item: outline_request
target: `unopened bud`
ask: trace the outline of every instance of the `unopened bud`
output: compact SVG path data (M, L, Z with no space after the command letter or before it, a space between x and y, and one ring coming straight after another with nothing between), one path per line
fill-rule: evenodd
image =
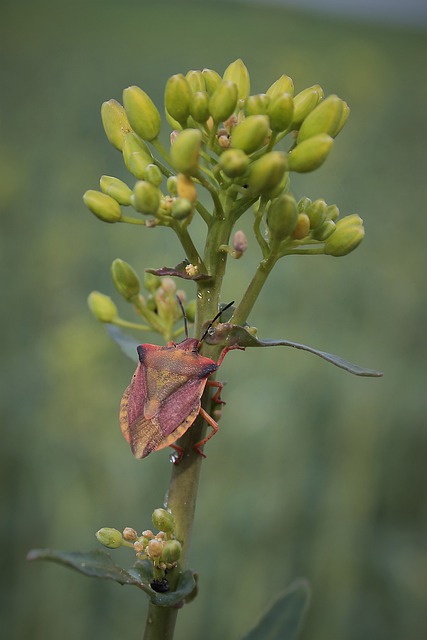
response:
M291 123L293 119L293 112L294 110L293 99L290 93L279 93L272 99L268 108L268 114L272 130L278 132L285 131Z
M206 91L205 79L202 73L202 71L198 70L191 70L187 72L185 77L193 93L199 92Z
M291 235L295 228L297 223L298 215L297 205L294 197L288 194L285 194L273 200L269 207L267 215L267 223L270 233L272 239L279 242Z
M161 557L162 561L168 564L172 564L176 562L180 559L182 552L182 546L178 540L169 540L164 543Z
M173 204L172 211L172 217L177 220L182 220L187 218L193 211L193 203L186 198L177 198Z
M170 116L177 121L184 127L190 114L191 90L190 86L185 77L181 74L175 74L169 78L166 84L164 100L165 107Z
M244 109L246 116L255 115L266 115L270 101L270 97L266 94L255 94L257 95L252 95L247 98Z
M136 86L131 86L124 90L123 95L123 101L127 117L133 129L142 139L150 141L158 137L161 126L161 117L156 107L151 99L143 90Z
M150 183L144 180L136 181L133 191L132 203L136 211L146 215L150 215L154 216L157 212L159 208L161 195L159 189Z
M297 219L296 225L292 234L292 238L299 240L305 238L309 234L310 230L310 220L306 213L299 213Z
M193 203L197 201L197 192L195 184L191 178L187 176L180 172L177 177L177 189L178 197L186 199Z
M321 226L314 230L312 234L313 238L320 241L324 241L328 238L335 232L336 226L334 221L330 219L326 219Z
M267 91L267 95L272 99L273 99L278 95L282 93L289 93L292 97L294 94L294 85L292 80L288 75L283 75L271 85Z
M174 532L175 524L173 516L170 512L161 508L157 508L159 509L155 509L152 515L152 521L154 526L159 530L169 533Z
M161 285L161 278L158 276L154 274L145 271L144 276L144 285L145 289L151 293L154 293Z
M112 323L118 315L118 311L116 306L110 297L97 291L94 291L89 294L87 302L92 314L100 321L106 323Z
M210 98L209 105L210 114L215 122L222 122L228 118L233 113L237 103L238 95L238 90L236 84L230 81L221 81Z
M209 94L205 91L199 91L192 94L191 102L190 107L190 113L195 122L199 123L203 123L207 121L210 117L209 106Z
M100 529L95 535L99 542L104 546L108 548L113 549L121 547L123 540L122 533L116 529L110 528L105 527Z
M94 190L89 190L84 193L83 198L84 203L93 214L104 222L113 223L120 221L122 217L121 209L119 203L112 197L104 193Z
M214 93L216 89L221 82L221 76L214 70L209 69L205 68L202 72L205 81L206 89L210 97Z
M331 151L333 144L333 138L326 134L319 134L304 141L289 153L289 170L301 173L309 172L314 170L321 166Z
M245 152L239 149L228 149L222 153L219 160L219 164L224 174L231 178L239 177L244 174L248 167L249 163L249 159Z
M245 234L242 230L237 230L234 234L232 241L232 245L234 250L239 253L242 254L247 250L248 244L247 238Z
M332 204L334 205L329 205L327 209L327 217L332 220L335 221L339 216L339 208L336 206L338 205Z
M131 204L132 190L122 181L114 177L103 175L100 180L100 185L102 192L110 196L116 200L120 205L127 206Z
M287 159L284 153L277 151L273 151L262 156L251 165L249 169L249 175L248 182L251 193L256 194L262 194L270 191L276 187L282 180L287 167Z
M231 147L237 149L243 150L246 154L250 154L260 148L266 142L266 138L269 131L269 120L267 116L259 115L253 115L248 117L233 128L231 135Z
M326 219L327 215L327 203L321 199L317 199L306 208L305 212L308 216L310 220L310 228L314 230L320 227Z
M192 323L195 321L196 311L196 300L190 300L185 306L185 314L188 321L188 322Z
M112 264L111 270L113 282L118 292L122 295L124 299L129 301L139 294L140 290L140 281L135 271L128 263L120 259L115 259Z
M238 93L238 100L245 101L249 95L250 91L250 78L249 73L245 65L241 59L237 59L228 66L223 75L223 80L233 82L236 84Z
M101 109L101 116L104 129L109 141L114 147L120 151L122 150L124 136L132 130L123 107L120 103L113 99L108 101L103 103Z
M158 166L154 164L150 163L145 170L145 179L152 184L158 188L162 182L163 178L162 174Z
M138 536L138 535L135 529L128 527L126 527L123 531L123 537L126 541L130 541L132 542L137 540Z
M294 98L294 110L292 126L296 130L312 110L316 107L323 97L323 89L318 85L313 85L313 86L305 89L299 93Z
M297 205L298 209L298 212L305 212L309 205L310 206L312 202L310 198L304 196L299 200Z
M348 216L337 222L335 232L326 240L324 248L325 254L337 257L340 257L346 255L355 249L360 244L364 237L363 220L357 215L351 215L353 216Z
M126 167L137 179L144 179L145 175L145 171L148 164L152 163L153 159L149 149L144 141L134 133L130 133L124 138L123 145L123 156Z
M336 136L338 132L343 126L349 114L348 105L336 95L330 95L313 109L301 124L297 139L299 143L321 133L326 133L332 137ZM343 123L343 114L347 114Z
M160 558L162 554L164 543L157 539L151 539L148 543L145 549L147 556L154 560Z
M171 196L177 196L178 191L177 190L177 177L175 176L170 176L167 180L167 189Z
M171 148L171 159L173 167L179 172L188 175L195 175L198 171L198 164L202 138L202 134L200 130L196 129L186 129L178 134Z

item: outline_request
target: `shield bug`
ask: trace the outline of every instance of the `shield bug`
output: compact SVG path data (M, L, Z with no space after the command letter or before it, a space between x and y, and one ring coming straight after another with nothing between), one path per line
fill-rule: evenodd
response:
M204 457L201 447L217 432L218 426L214 419L201 407L201 398L207 384L218 388L212 400L221 405L220 394L223 384L216 381L208 381L209 376L218 369L228 351L239 347L234 346L224 348L217 362L199 353L203 341L211 328L223 311L231 306L232 301L216 315L201 338L188 338L186 318L184 317L186 338L180 343L169 342L166 346L143 344L137 347L139 363L130 383L123 395L120 407L120 423L122 432L136 458L142 459L152 452L171 445L178 453L175 464L183 457L183 449L174 443L189 429L200 414L213 430L203 439L194 445L195 450Z

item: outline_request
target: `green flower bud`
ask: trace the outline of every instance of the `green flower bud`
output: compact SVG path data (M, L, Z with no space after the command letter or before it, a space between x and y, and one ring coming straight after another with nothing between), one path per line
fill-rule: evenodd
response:
M293 196L286 194L288 195L283 195L273 200L270 205L267 214L267 223L272 239L280 242L293 233L297 223L298 215L297 205Z
M188 217L192 213L193 209L193 203L186 198L178 198L174 203L172 209L172 217L178 220L182 220Z
M159 507L158 509L155 509L152 515L152 520L154 527L166 533L173 533L175 526L175 522L172 514L168 511Z
M195 122L199 123L203 123L207 121L210 117L209 106L209 94L205 91L200 91L193 93L190 106L190 113Z
M202 92L206 91L205 79L202 73L202 71L198 70L191 70L187 72L185 77L193 93L198 92Z
M101 116L104 129L109 141L114 147L120 151L122 150L124 136L132 130L123 107L120 103L113 99L108 101L103 103L101 109Z
M113 282L118 292L122 295L125 300L129 301L139 294L140 290L140 281L134 269L126 262L120 259L115 259L112 264L111 270Z
M118 315L118 311L116 306L110 297L97 291L94 291L89 294L87 301L92 314L100 321L106 323L112 322Z
M326 134L319 134L304 141L289 153L289 170L303 173L313 171L323 164L330 152L333 145L333 138Z
M314 230L320 227L326 219L327 215L327 204L323 199L318 199L311 204L305 209L305 213L307 214L310 220L310 228Z
M254 194L263 194L272 190L279 184L283 177L287 167L287 159L284 153L277 151L273 151L264 155L254 162L252 164L249 169L249 176L248 180L250 192Z
M171 196L176 196L178 192L177 187L177 185L178 181L176 176L170 176L167 180L167 189Z
M205 81L206 89L209 95L211 97L222 80L220 75L216 71L209 69L205 68L202 72Z
M186 304L184 308L186 317L188 321L188 322L192 323L195 321L196 311L196 300L191 300Z
M151 293L155 293L155 292L161 285L161 279L160 277L145 271L144 276L144 285L145 289Z
M152 163L153 159L148 147L145 142L134 133L130 133L124 138L123 145L123 156L125 164L130 173L139 179L144 179L145 175L145 171L148 164Z
M164 542L161 558L162 561L168 564L172 564L176 562L180 559L182 552L182 546L178 540L168 540Z
M270 101L270 97L265 94L256 94L248 97L245 103L245 108L244 108L246 116L255 115L266 115Z
M113 549L118 548L122 546L123 537L121 532L113 528L108 528L106 527L99 530L95 535L99 542L105 547Z
M132 190L122 181L114 177L103 175L100 180L100 185L102 192L110 196L116 200L120 205L127 206L131 204L130 199L132 195Z
M230 64L225 71L223 75L223 80L233 82L236 84L238 93L238 100L245 101L249 95L250 91L250 78L249 73L245 65L241 59L238 59Z
M191 95L192 93L190 86L185 77L181 74L175 74L168 79L165 89L164 101L166 110L171 117L177 121L184 127L190 114Z
M267 95L272 99L273 99L278 95L282 93L289 93L292 97L294 94L294 85L292 79L285 75L283 75L271 85L267 91Z
M233 128L231 135L231 147L237 149L243 150L246 154L250 154L258 149L265 144L269 129L269 121L267 116L259 115L248 116L248 117Z
M249 164L249 159L245 152L239 149L228 149L222 153L219 160L219 164L224 174L231 178L239 177L245 173Z
M348 118L349 110L345 102L335 95L331 95L315 107L304 120L301 125L297 139L299 143L321 133L326 133L332 137L337 135L339 128L343 126L342 117L346 106Z
M312 110L316 107L323 97L323 89L318 85L313 85L313 86L305 89L299 93L294 98L294 110L292 126L296 130Z
M335 204L333 205L329 205L327 209L327 216L330 220L335 221L339 216L339 208Z
M338 123L334 133L334 137L336 137L340 131L341 131L345 124L350 114L350 109L347 103L343 101L343 106L340 123Z
M363 220L357 215L350 215L337 222L335 231L326 241L324 247L325 254L336 257L340 257L346 255L355 249L360 244L364 237Z
M275 96L271 101L268 108L268 114L270 121L270 125L273 131L281 132L287 129L291 123L293 118L293 112L294 108L292 96L288 93L280 93L275 95Z
M166 119L169 125L173 131L179 131L183 129L184 127L168 113L168 112L165 108L165 113Z
M120 221L122 217L121 209L119 204L115 199L108 195L95 190L89 190L84 193L83 198L84 203L95 216L104 221L110 223L114 223Z
M299 213L297 217L296 225L292 233L292 238L299 240L305 238L309 234L310 230L310 220L306 213Z
M198 171L198 164L202 138L202 134L200 130L196 129L186 129L178 134L171 148L171 159L173 167L179 172L188 175L195 175Z
M136 86L131 86L123 91L123 102L127 116L131 125L134 130L142 139L150 141L158 137L161 126L161 119L160 114L150 97L141 89Z
M136 211L146 215L150 215L155 216L159 208L160 204L161 193L158 188L157 188L149 182L144 180L136 181L133 191L132 203Z
M298 205L298 211L300 212L304 212L312 202L310 198L306 197L302 197L299 201L297 207Z
M145 172L145 179L152 184L157 187L159 187L163 180L163 176L158 166L151 163L146 166Z
M289 179L289 173L286 171L281 179L277 185L273 188L263 193L263 195L267 197L271 200L276 198L280 196L283 192L287 192L289 189L290 180Z
M209 105L209 109L213 119L216 122L224 122L233 113L237 103L238 95L238 90L236 84L230 81L221 81L210 98Z
M330 219L326 219L321 226L314 230L312 234L313 238L320 241L324 241L332 235L335 232L336 226L334 221Z

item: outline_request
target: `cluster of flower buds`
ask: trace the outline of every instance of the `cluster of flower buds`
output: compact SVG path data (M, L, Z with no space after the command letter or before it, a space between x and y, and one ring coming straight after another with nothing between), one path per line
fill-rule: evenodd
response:
M181 556L182 550L181 543L175 538L175 525L173 515L164 509L158 508L152 513L152 522L158 533L154 534L151 529L143 530L140 536L134 528L127 527L121 532L117 529L106 527L100 529L96 534L98 541L104 546L110 549L116 549L122 547L128 547L133 549L138 559L146 559L152 562L155 578L159 580L165 576L165 572L176 567Z
M145 295L141 295L141 283L139 277L131 266L121 259L115 259L112 264L111 270L112 278L115 288L125 301L132 305L137 316L147 324L132 323L122 319L119 315L117 306L109 296L97 291L91 292L88 298L88 305L94 316L101 322L131 328L155 331L163 335L166 341L176 337L182 332L182 322L180 330L174 331L174 325L176 321L182 320L182 309L178 299L183 306L186 318L190 322L194 322L195 310L195 300L187 302L186 292L177 288L175 282L169 277L160 277L149 272L145 273L143 283L146 291Z
M125 165L136 181L132 188L116 178L105 176L101 178L100 191L90 190L85 193L84 200L89 209L99 218L107 222L129 222L153 227L160 225L169 226L178 231L188 225L197 210L209 224L211 215L199 202L198 186L223 196L213 200L216 208L226 205L221 213L236 220L250 206L259 202L257 229L262 221L267 224L271 238L301 240L309 236L315 254L322 252L335 256L344 255L356 247L364 235L361 222L337 223L325 214L322 224L312 223L311 211L298 211L290 193L290 172L303 173L313 171L322 165L331 151L335 139L349 117L349 108L345 101L335 95L325 97L321 86L314 85L295 94L293 79L283 74L263 93L251 95L249 72L240 58L229 65L222 76L212 69L192 70L185 75L178 73L169 78L165 86L164 103L166 118L172 130L170 151L165 150L159 140L161 125L160 113L148 95L136 85L123 91L123 105L112 99L102 105L101 115L106 134L112 145L122 153ZM122 207L130 207L144 217L130 217L123 214ZM261 234L256 238L263 249L267 245ZM283 142L280 149L275 147L288 136L289 143ZM330 235L333 222L334 226L333 241Z

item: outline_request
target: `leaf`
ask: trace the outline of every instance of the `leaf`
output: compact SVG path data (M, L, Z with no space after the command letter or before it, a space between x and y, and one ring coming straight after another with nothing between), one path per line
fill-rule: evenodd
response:
M212 279L208 274L203 274L197 273L191 276L186 269L191 263L186 259L174 267L163 267L159 269L146 269L146 272L159 276L172 276L177 277L188 280L200 281L204 280L204 281Z
M262 616L256 626L241 640L295 640L300 632L302 625L310 600L310 593L309 586L306 580L297 580L284 592L283 592L268 610Z
M120 328L112 324L108 323L104 326L106 326L107 331L112 339L116 342L124 354L128 357L133 361L137 363L138 361L138 355L136 350L140 343L136 340L130 336L122 332Z
M309 352L333 364L338 367L358 376L371 377L382 377L382 373L374 370L361 367L351 363L340 357L302 344L282 339L276 340L269 339L261 340L258 339L242 326L227 323L217 325L217 326L209 331L205 341L210 344L223 344L229 348L235 345L243 348L250 347L286 346Z
M156 592L150 588L150 596L152 603L158 606L169 607L180 605L184 600L188 598L196 588L196 582L194 574L191 570L187 570L179 575L176 590L163 593ZM141 561L137 561L129 571L130 574L137 579L150 583L153 578L153 574L152 563L146 559Z

